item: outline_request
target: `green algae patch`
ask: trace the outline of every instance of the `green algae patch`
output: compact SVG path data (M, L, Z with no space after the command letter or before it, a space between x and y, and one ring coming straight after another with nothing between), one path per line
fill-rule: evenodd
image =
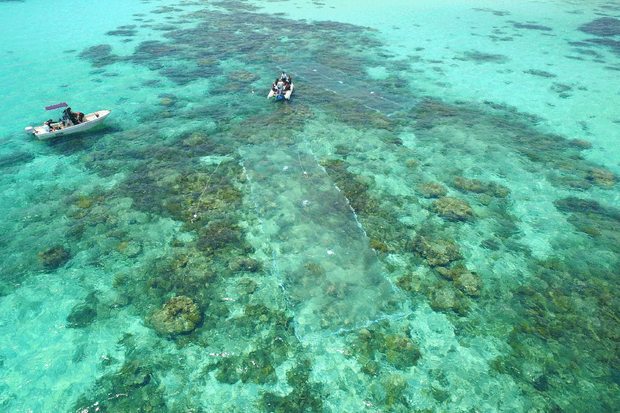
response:
M80 197L80 198L76 204L79 208L83 208L83 209L91 207L92 203L93 205L93 200L87 197Z

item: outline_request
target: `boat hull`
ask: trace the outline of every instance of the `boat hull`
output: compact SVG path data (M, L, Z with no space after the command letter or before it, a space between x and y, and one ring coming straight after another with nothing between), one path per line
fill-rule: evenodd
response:
M83 122L79 124L67 126L61 122L53 123L52 125L55 130L51 131L46 131L44 126L41 126L26 128L27 133L34 134L39 140L47 140L55 137L73 134L89 130L102 123L110 113L110 110L102 110L96 112L90 113L84 116Z
M291 83L291 88L284 93L283 95L284 99L289 100L290 100L292 94L294 89L294 84ZM271 89L267 97L269 99L273 98L276 99L277 99L277 97L276 93L272 90Z

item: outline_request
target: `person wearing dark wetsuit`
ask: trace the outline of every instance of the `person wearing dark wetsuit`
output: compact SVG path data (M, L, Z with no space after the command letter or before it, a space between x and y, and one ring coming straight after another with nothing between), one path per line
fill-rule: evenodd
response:
M72 112L71 108L69 106L64 112L63 110L63 115L64 119L68 119L73 125L76 125L83 122L84 114L80 112Z

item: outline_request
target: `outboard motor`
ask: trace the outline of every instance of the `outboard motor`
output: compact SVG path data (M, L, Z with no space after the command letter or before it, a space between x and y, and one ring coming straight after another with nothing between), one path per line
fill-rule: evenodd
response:
M34 127L30 126L25 128L25 132L28 134L35 134L35 130Z

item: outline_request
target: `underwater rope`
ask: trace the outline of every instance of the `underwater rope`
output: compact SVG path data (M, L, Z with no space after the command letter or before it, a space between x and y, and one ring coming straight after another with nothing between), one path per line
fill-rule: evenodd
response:
M299 146L298 144L297 150L298 160L301 170L302 170L305 177L308 177L307 171L305 169L302 164L301 159ZM307 145L307 142L306 143Z
M278 284L286 310L293 316L292 323L296 339L300 342L315 342L324 338L359 329L387 319L395 320L411 316L412 310L409 301L404 296L396 300L398 304L390 304L393 297L400 292L382 270L375 251L370 247L367 236L350 203L320 163L309 140L304 135L296 142L287 145L277 141L264 142L260 145L246 145L238 148L239 160L250 188L250 194L260 229L253 237L261 237L260 243L266 246L264 252L270 253L271 269L270 274ZM312 285L304 285L302 269L309 262L316 262L320 265L326 265L324 280L314 280ZM341 286L344 296L335 298L325 288L333 285ZM328 219L333 224L330 228L313 224ZM334 312L323 315L322 310L332 305ZM300 169L295 168L295 156Z
M216 172L223 161L224 160L220 160L213 172L210 174L208 178L204 188L202 192L198 198L196 206L193 215L192 213L193 218L189 222L194 223L194 219L198 218L197 212L200 205L201 199L205 193L207 189L212 176L213 176L215 172Z

